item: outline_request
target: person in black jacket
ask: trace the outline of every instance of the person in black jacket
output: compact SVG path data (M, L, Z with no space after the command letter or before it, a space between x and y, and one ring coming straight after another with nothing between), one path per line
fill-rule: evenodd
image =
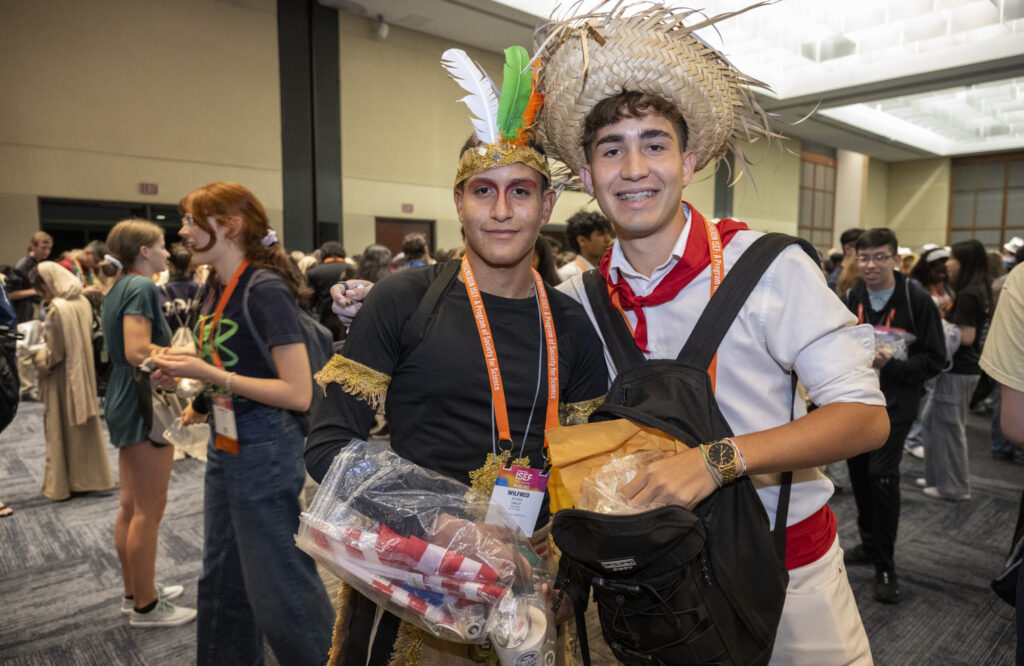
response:
M855 286L844 294L843 300L860 322L870 324L879 329L901 329L917 337L903 352L884 345L876 346L874 367L879 374L881 388L886 398L891 433L882 448L850 458L847 463L858 512L858 521L861 543L845 552L847 564L874 564L876 568L874 598L887 604L899 601L900 591L894 568L894 551L900 505L899 468L904 440L916 416L925 381L939 374L946 362L944 337L938 309L927 292L898 272L897 238L890 229L869 229L856 240L856 255L860 276Z
M344 339L345 328L331 310L333 302L330 295L330 288L340 281L353 277L355 270L345 259L346 254L342 245L335 241L327 241L321 247L321 263L310 268L306 276L313 293L312 308L314 317L331 331L332 337L336 342Z

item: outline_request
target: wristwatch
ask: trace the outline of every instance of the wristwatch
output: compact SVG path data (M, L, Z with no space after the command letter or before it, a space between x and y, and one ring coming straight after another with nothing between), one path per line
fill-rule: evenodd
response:
M704 445L706 459L721 475L721 481L722 485L730 483L737 478L737 451L734 444L726 438Z

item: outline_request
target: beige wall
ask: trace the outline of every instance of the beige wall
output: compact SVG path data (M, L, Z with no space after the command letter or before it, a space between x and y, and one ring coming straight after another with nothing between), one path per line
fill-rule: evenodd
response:
M840 247L839 238L842 232L848 228L872 226L865 220L864 207L868 175L868 157L862 154L845 150L837 150L837 157L833 247Z
M781 143L761 141L753 144L745 144L742 149L752 163L749 177L744 176L734 189L733 212L736 219L746 222L751 229L766 232L780 232L795 235L797 231L799 195L800 145L799 140L788 140Z
M948 215L950 191L951 163L948 157L908 162L891 163L888 169L887 196L887 214L888 226L894 230L901 244L916 249L926 243L946 244L947 239Z
M251 188L267 207L273 224L280 229L282 194L276 7L275 0L176 0L170 3L153 0L5 0L0 3L0 42L5 46L0 65L0 90L4 90L0 111L0 228L13 242L0 244L0 264L20 258L28 237L39 228L38 197L62 197L132 202L173 204L191 189L218 180L235 180ZM139 182L158 183L158 196L139 195Z
M347 249L355 255L375 240L374 218L381 217L436 220L436 243L439 248L451 248L462 243L452 196L452 183L460 147L473 130L466 106L458 101L465 94L447 75L441 66L441 55L447 48L462 48L481 65L496 82L500 82L503 56L393 26L386 40L376 38L376 22L340 12L339 19L344 238ZM587 194L568 192L561 194L550 221L559 225L581 208L597 210L597 206ZM412 204L412 213L402 213L402 204Z
M885 227L889 226L888 211L888 193L890 164L874 158L868 160L866 185L862 210L863 214L863 226L866 228ZM906 245L902 238L897 235L901 245Z

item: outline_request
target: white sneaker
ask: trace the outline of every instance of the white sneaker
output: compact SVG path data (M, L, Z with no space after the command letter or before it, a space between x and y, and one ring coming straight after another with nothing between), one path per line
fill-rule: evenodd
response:
M923 488L928 487L926 478L916 478L915 481L915 485L918 487Z
M925 447L922 445L916 445L918 446L909 447L908 452L914 457L920 459L924 459L925 455Z
M157 582L155 585L158 599L169 600L174 599L182 595L184 590L183 586L179 585L165 585ZM133 604L134 600L122 597L121 614L130 614L133 609Z
M192 621L197 617L197 610L178 606L167 600L159 600L155 608L147 613L139 613L133 609L131 613L130 625L140 627L169 627L183 625Z
M942 499L952 501L966 501L971 499L971 494L968 493L949 495L942 494L936 487L925 487L922 492L927 496L937 499Z

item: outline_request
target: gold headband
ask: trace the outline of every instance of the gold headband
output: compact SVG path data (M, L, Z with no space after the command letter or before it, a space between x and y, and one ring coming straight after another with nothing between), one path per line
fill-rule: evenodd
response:
M499 142L493 144L483 145L467 149L460 157L455 182L456 187L469 178L487 170L516 163L521 163L537 171L550 182L551 178L546 157L534 149L528 146L506 142Z

